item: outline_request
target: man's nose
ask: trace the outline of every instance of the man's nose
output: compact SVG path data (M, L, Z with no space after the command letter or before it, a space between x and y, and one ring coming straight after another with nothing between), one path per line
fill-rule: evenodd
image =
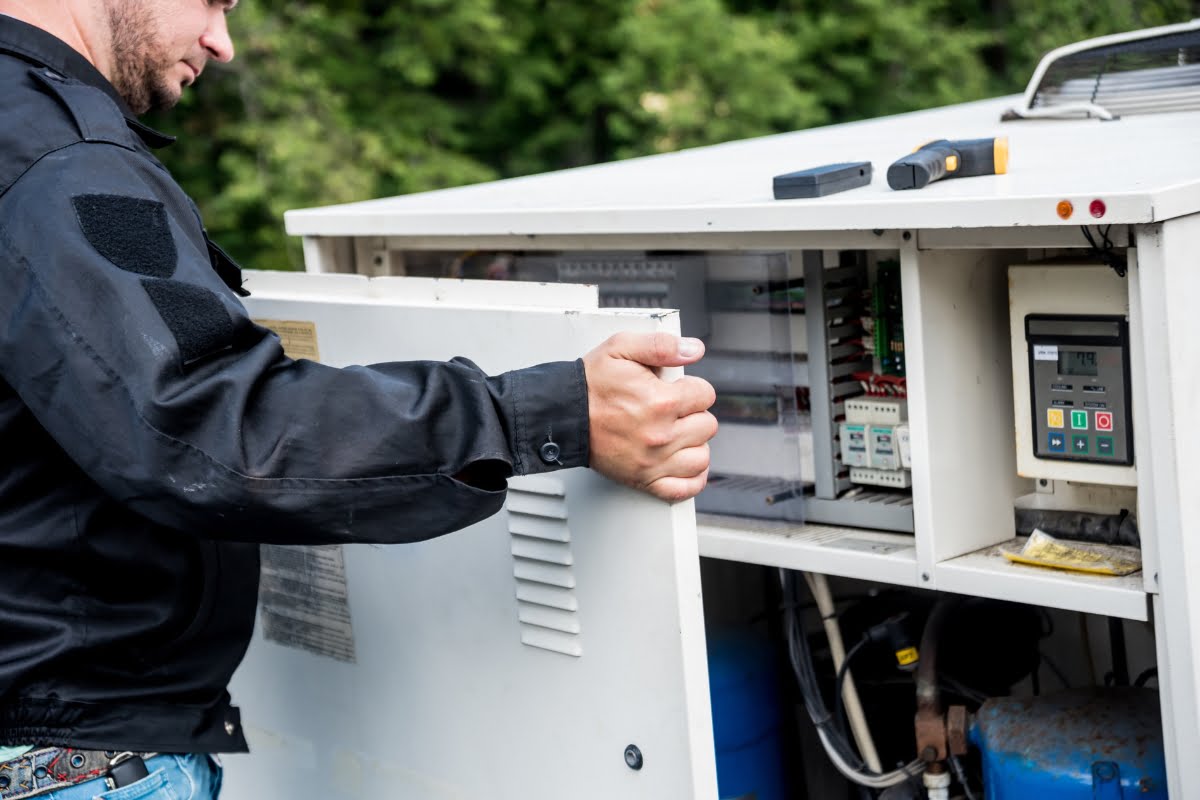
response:
M213 60L224 63L231 61L235 54L234 46L228 30L227 21L223 9L215 5L216 12L210 18L209 26L202 35L200 39L201 44Z

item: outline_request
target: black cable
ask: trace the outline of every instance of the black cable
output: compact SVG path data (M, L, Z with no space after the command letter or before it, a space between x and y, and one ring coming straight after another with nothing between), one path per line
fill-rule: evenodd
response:
M1114 245L1109 236L1111 224L1102 231L1097 228L1102 238L1102 243L1097 243L1091 232L1087 226L1080 227L1094 254L1101 262L1113 269L1119 277L1126 277L1128 266L1127 258L1118 254L1114 250Z
M825 704L813 665L811 648L798 615L790 610L784 610L789 659L808 714L817 730L819 739L840 773L856 784L877 788L896 785L921 773L924 767L918 760L890 772L883 773L867 768L845 736L839 732ZM788 597L794 600L798 595L796 574L789 570L779 569L781 588Z
M1040 652L1038 654L1040 662L1046 665L1052 671L1063 687L1067 689L1071 688L1070 682L1065 673L1054 661L1044 654Z
M1123 622L1120 618L1109 617L1108 625L1112 663L1113 681L1116 686L1126 687L1130 685L1130 680Z
M1144 687L1147 682L1152 679L1157 680L1158 672L1157 667L1152 667L1139 674L1134 682L1133 686L1140 688Z
M834 700L835 704L834 717L839 726L848 725L848 719L845 712L843 695L844 685L851 661L854 657L870 640L864 637L847 652L836 676Z
M825 734L833 747L844 760L856 769L866 772L865 765L845 735L838 730L820 692L819 683L813 664L811 649L798 615L791 613L792 630L787 634L795 644L797 663L793 664L801 695L809 715L817 729ZM788 571L785 576L791 599L797 601L797 580L794 572Z

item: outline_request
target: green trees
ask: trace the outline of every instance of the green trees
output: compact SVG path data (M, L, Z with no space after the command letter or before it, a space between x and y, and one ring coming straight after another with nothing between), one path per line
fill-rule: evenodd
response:
M1093 35L1185 20L1198 12L1189 0L590 0L299 0L285 4L246 3L229 19L239 55L231 65L212 69L178 109L150 122L182 136L163 159L201 206L212 234L248 267L299 267L298 245L282 233L283 210L400 194L670 150L1021 91L1040 55L1054 46Z

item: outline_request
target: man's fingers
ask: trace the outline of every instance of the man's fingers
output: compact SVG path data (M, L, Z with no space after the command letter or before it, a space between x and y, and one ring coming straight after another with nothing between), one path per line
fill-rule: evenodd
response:
M631 333L627 332L614 335L604 345L611 356L630 360L651 367L676 367L694 363L704 355L704 345L700 340L680 337L666 333Z
M708 471L710 460L710 451L707 444L680 449L669 456L654 470L652 484L662 478L691 478Z
M700 474L689 478L671 477L664 477L654 482L647 487L647 491L658 498L671 502L678 502L694 497L704 489L707 482L708 474L707 470Z
M673 426L671 442L668 446L668 452L674 452L707 444L715 435L718 429L718 422L715 416L705 410L678 419Z
M670 384L668 388L676 394L676 412L680 419L699 412L707 411L716 401L716 394L714 389L708 381L694 376L685 376Z
M716 433L717 421L707 410L716 400L711 384L694 376L667 383L653 376L659 369L683 366L699 360L705 351L701 342L663 333L650 334L618 333L583 357L588 386L591 466L599 472L626 485L635 487L672 502L695 496L706 484L710 457L707 442Z

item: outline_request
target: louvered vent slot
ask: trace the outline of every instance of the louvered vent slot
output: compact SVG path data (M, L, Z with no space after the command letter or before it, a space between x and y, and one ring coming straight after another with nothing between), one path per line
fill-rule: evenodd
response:
M526 645L574 657L582 656L581 635L564 486L559 480L542 476L511 479L507 506L521 639Z

